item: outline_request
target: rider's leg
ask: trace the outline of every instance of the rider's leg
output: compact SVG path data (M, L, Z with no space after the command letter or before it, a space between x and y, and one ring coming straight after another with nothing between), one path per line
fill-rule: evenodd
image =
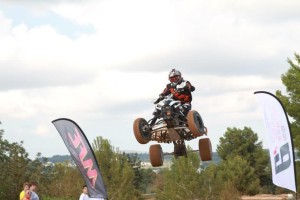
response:
M155 123L158 118L159 114L160 114L160 110L155 109L154 113L153 111L153 116L154 116L151 121L150 123L150 127L152 127Z
M182 106L183 110L183 113L186 117L188 113L191 109L191 104L189 103L184 103Z

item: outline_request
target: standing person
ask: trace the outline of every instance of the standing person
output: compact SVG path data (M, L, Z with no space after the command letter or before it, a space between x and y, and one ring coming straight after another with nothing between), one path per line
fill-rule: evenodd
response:
M37 188L37 183L35 182L31 182L30 186L31 196L30 200L39 200L39 197L36 192Z
M82 189L82 194L80 196L79 200L89 200L88 192L87 187L85 184Z
M25 195L25 191L29 190L30 186L30 183L29 182L25 182L23 185L23 189L20 193L19 198L20 200L24 200L23 199Z
M30 189L26 189L24 192L24 198L23 196L22 200L31 200L31 193Z

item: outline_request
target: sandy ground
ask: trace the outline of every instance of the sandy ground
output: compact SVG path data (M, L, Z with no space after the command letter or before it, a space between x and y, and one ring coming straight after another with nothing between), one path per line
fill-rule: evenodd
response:
M264 194L260 194L262 195L248 196L243 196L242 195L241 200L294 200L294 198L292 194L288 194L274 195ZM155 195L143 195L143 199L148 200L155 200Z
M294 200L294 198L292 194L288 194L274 195L264 194L260 194L262 195L248 196L242 196L241 200Z

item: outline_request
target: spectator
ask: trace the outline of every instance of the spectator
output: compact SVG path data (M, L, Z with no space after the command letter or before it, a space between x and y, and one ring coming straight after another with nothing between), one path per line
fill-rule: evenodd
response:
M30 189L26 189L24 192L24 198L23 196L22 200L31 200L31 193Z
M37 188L37 183L35 182L31 182L30 186L31 196L30 200L39 200L39 197L36 192Z
M30 183L29 182L25 182L23 185L23 189L20 193L19 198L20 200L24 200L23 199L25 195L25 191L29 190L30 186Z
M88 192L87 187L88 186L84 185L82 190L82 194L80 196L79 200L89 200Z

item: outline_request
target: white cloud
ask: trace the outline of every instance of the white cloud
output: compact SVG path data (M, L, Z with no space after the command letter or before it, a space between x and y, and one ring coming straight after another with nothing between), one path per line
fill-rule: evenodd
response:
M136 59L140 57L159 54L170 51L177 46L177 42L180 38L178 36L178 31L175 24L174 15L172 8L167 1L146 2L133 0L134 1L104 1L100 2L90 1L83 5L79 4L71 6L67 4L56 7L54 11L77 22L85 24L91 24L95 27L97 34L94 38L94 42L103 47L103 51L98 55L107 55L106 51L111 56L122 60L126 58L126 62ZM81 12L81 16L77 14Z
M51 125L51 120L61 117L67 117L78 121L82 126L91 140L100 134L104 137L112 141L112 145L119 147L123 150L129 149L148 150L135 141L132 131L132 125L134 118L142 116L149 118L155 106L150 101L157 97L168 81L167 76L171 66L178 67L183 73L183 77L192 82L196 87L194 94L193 109L198 110L206 122L215 146L227 127L236 126L241 127L251 125L254 130L261 130L261 117L253 92L257 90L266 90L274 93L276 89L283 89L279 76L287 70L286 57L292 57L299 47L300 19L297 9L299 2L293 1L284 4L277 1L229 1L225 2L215 1L141 1L137 0L123 1L98 1L54 1L36 5L23 3L23 6L36 11L35 16L51 11L76 24L92 26L95 30L92 34L82 34L73 39L61 33L52 26L46 23L32 27L25 21L20 24L12 24L13 19L9 19L0 11L0 103L2 107L0 111L0 120L5 124L9 124L10 139L27 139L24 130L35 137L28 146L35 146L30 152L36 152L38 145L43 138L47 137L52 144L59 144L60 139ZM43 147L42 152L48 154L54 149ZM62 142L56 153L60 153L64 147Z
M49 134L49 131L48 126L42 125L40 125L36 128L35 133L37 136L45 136Z
M2 11L0 9L0 21L1 25L0 30L0 38L8 35L9 34L12 20L8 19L4 16Z

